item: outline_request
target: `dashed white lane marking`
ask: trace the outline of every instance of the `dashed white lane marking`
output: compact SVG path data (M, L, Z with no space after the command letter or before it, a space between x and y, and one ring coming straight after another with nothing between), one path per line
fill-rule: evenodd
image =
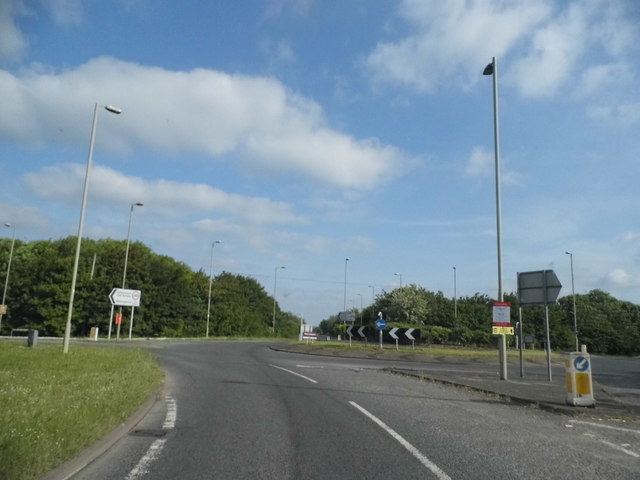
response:
M303 375L293 371L276 365L270 364L270 366L284 371L297 376L306 380L312 383L316 384L319 383L315 380Z
M584 435L594 439L599 442L621 452L622 452L635 458L640 458L640 454L639 454L624 447L613 443L598 437L595 434L585 433Z
M381 420L353 401L349 401L350 404L361 412L375 423L389 434L396 440L418 460L422 464L427 468L440 480L452 480L449 476L434 463L431 461L416 448Z
M148 473L150 466L159 456L166 442L165 438L154 440L145 454L131 471L126 478L126 480L135 480L140 478ZM177 403L170 395L166 395L165 400L167 407L165 419L162 426L163 430L170 430L174 428L177 417Z

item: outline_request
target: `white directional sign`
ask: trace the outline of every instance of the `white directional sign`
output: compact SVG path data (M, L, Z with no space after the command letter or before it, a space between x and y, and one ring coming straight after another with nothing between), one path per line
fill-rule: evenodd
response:
M395 340L398 340L399 337L396 334L396 332L400 329L396 327L394 328L392 328L389 332L389 336Z
M346 311L348 312L340 312L338 316L340 321L347 323L354 323L355 321L356 316L355 312L351 311Z
M118 288L114 288L110 294L109 293L109 298L112 304L116 306L140 307L141 291L139 290L134 290Z
M408 339L413 341L414 340L416 339L412 336L412 332L416 329L412 328L410 328L405 331L405 335Z

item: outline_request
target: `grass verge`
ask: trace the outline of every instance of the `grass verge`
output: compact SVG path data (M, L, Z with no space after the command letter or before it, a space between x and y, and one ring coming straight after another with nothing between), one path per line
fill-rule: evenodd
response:
M163 374L148 351L142 349L100 348L74 345L66 356L59 345L42 345L34 348L0 341L0 478L15 480L38 478L61 463L73 457L86 447L95 442L130 416L162 381Z
M350 345L348 341L317 341L310 343L304 342L292 342L290 345L299 351L304 351L316 353L334 353L365 352L379 357L392 356L397 354L438 357L472 357L478 359L486 359L490 360L497 359L498 353L496 348L491 349L487 348L455 347L416 346L414 350L411 346L400 345L397 351L396 346L391 344L384 344L382 350L378 343L370 342L366 345L362 342L354 342ZM529 360L546 361L546 352L542 350L526 350L523 355ZM519 349L507 349L507 358L512 361L519 358ZM556 360L563 359L562 354L552 351L552 358Z

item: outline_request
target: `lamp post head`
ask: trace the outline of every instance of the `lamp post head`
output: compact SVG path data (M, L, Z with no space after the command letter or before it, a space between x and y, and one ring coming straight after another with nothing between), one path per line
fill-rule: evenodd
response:
M122 112L122 110L118 108L111 105L106 106L104 108L108 111L115 114L121 114Z
M483 75L493 75L494 73L495 68L494 67L494 61L493 61L487 65L483 71Z
M133 205L137 206L142 206L145 204L138 202Z
M4 223L4 227L5 226L9 228L10 228L13 226L9 223Z
M568 251L565 251L565 254L572 255L572 253Z

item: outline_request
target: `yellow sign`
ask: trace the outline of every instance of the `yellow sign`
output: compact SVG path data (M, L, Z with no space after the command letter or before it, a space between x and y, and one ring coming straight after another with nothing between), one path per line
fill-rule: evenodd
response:
M7 313L7 305L0 305L0 315L8 314Z
M514 333L514 327L494 327L496 326L492 327L492 334L500 334L513 335Z

